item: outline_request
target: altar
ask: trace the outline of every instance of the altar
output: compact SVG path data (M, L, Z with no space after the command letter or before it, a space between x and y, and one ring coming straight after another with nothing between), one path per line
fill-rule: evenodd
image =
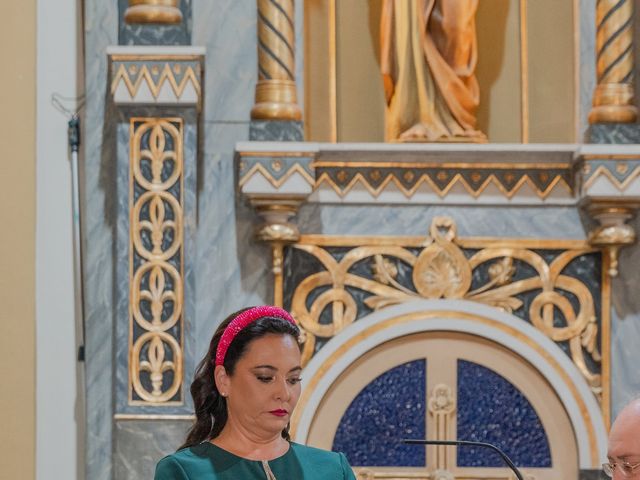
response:
M636 243L640 197L640 149L633 80L631 2L565 2L553 20L537 0L483 2L466 24L474 21L475 82L467 72L455 103L441 85L449 73L432 70L425 110L439 104L436 123L423 110L391 138L391 102L385 104L385 73L393 81L390 98L401 89L399 66L380 71L377 37L388 1L166 1L173 20L159 25L155 2L87 2L87 24L105 27L85 31L88 59L83 223L86 336L86 479L151 478L156 461L180 446L194 413L189 388L196 363L203 356L214 328L227 314L245 306L269 303L287 308L303 329L303 392L291 423L293 441L344 452L360 479L511 479L511 474L498 456L469 447L404 445L402 439L487 441L502 447L529 479L598 479L611 420L638 389L635 346L640 336L640 308L635 290L640 252ZM548 22L564 26L542 39ZM549 40L558 45L545 59Z

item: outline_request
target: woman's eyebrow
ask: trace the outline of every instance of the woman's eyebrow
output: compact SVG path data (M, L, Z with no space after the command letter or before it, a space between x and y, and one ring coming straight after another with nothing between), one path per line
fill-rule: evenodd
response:
M279 370L277 368L271 365L258 365L251 368L254 369L266 369L275 371ZM302 370L302 366L297 366L291 369L290 369L288 373L296 372Z
M251 368L254 369L267 369L277 371L277 368L271 365L258 365Z

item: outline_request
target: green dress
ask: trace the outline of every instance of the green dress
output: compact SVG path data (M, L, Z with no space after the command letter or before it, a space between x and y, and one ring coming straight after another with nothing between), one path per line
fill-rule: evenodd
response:
M278 480L336 480L340 479L355 480L355 476L343 454L318 449L291 442L289 450L283 455L266 463L244 459L208 442L204 442L198 445L183 449L162 459L156 467L154 480L265 480L274 478ZM274 476L269 476L269 469Z

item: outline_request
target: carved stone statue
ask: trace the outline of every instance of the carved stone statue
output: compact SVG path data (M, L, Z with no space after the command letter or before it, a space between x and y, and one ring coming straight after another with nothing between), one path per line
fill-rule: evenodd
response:
M384 0L381 18L381 67L387 104L385 123L385 137L387 141L429 142L434 141L459 141L482 142L487 141L485 135L476 129L476 111L479 101L479 87L474 73L477 61L477 46L475 16L479 0Z

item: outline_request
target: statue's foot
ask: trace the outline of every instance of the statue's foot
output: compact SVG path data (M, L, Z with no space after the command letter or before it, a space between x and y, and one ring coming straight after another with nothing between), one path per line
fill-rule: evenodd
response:
M412 143L477 143L487 143L487 137L481 131L475 130L460 131L453 134L448 131L438 131L426 124L422 123L418 123L413 126L401 134L398 139L399 142Z
M440 138L444 136L444 132L439 133L434 131L435 130L422 123L418 123L402 133L398 139L401 142L436 142Z

